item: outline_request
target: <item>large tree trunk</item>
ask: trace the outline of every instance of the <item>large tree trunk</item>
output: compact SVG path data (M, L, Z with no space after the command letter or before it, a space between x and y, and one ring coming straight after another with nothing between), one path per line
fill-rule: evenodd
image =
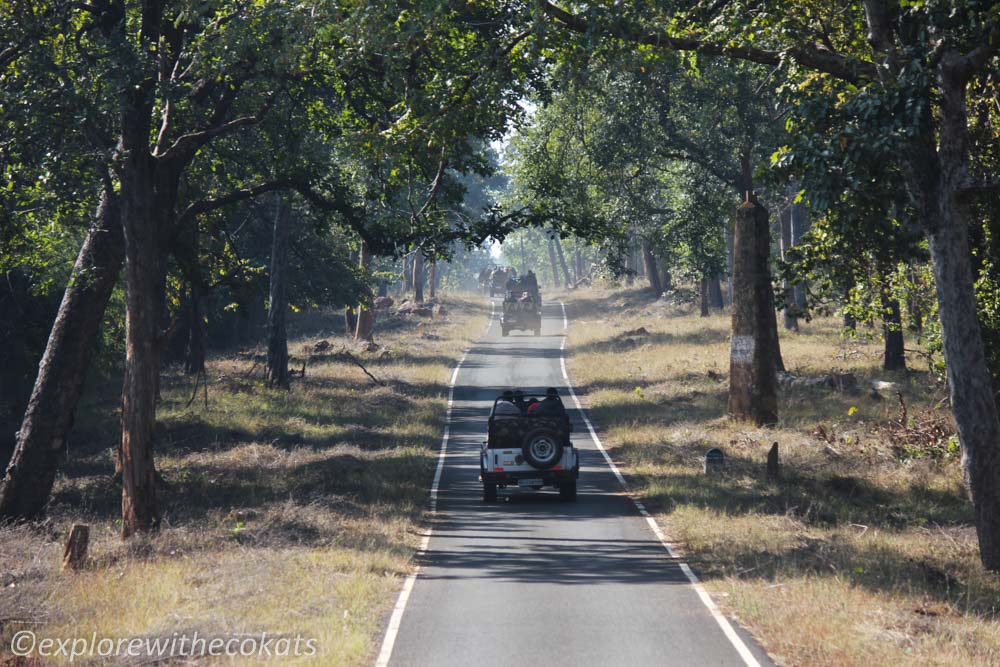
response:
M768 215L764 208L748 200L738 210L734 234L733 293L729 413L736 419L751 419L759 425L776 423L777 419L776 339L772 335L772 322L775 322L769 262L769 234Z
M172 220L174 200L169 183L170 175L157 172L157 166L148 149L148 123L139 122L125 128L126 163L123 168L122 213L126 253L126 359L122 400L122 438L119 452L122 476L122 536L126 538L136 533L157 530L160 520L156 497L154 458L155 401L160 368L161 336L161 292L165 267L161 238L166 235L166 221ZM142 117L148 118L148 113L141 111Z
M656 258L652 251L649 242L644 240L642 247L643 257L646 267L646 271L651 291L658 297L663 291L663 287L661 282L658 268Z
M125 252L118 199L106 192L102 196L94 221L82 245L52 328L28 405L17 437L15 449L0 486L0 518L32 518L42 513L51 492L59 459L84 383L106 308L120 272Z
M1000 420L987 365L978 317L968 238L968 212L961 192L968 179L968 138L965 94L968 75L946 53L941 64L941 96L940 149L934 151L933 132L925 131L914 142L906 164L908 187L918 209L926 218L936 285L951 404L962 449L962 467L973 505L981 560L987 569L1000 571ZM929 116L925 122L932 127Z
M288 247L291 223L289 206L280 197L275 200L275 213L273 225L268 320L267 386L289 389L288 353L286 323L287 301L287 265Z
M356 340L364 340L368 341L372 340L374 325L374 311L370 293L365 302L359 305L355 335ZM359 265L366 276L369 274L372 258L371 254L366 243L362 242L359 254Z

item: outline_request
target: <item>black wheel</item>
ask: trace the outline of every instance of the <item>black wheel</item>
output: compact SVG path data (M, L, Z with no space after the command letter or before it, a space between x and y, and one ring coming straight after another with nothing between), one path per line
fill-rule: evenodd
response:
M492 483L484 483L483 488L483 500L486 502L495 502L497 499L497 485Z
M561 484L559 488L561 499L565 501L576 501L577 497L577 484L575 480Z
M530 430L525 436L522 442L522 453L529 464L538 469L548 469L555 465L561 460L563 447L562 438L552 429L542 427Z
M508 334L508 330L506 327L502 327L501 330L502 336L506 337Z

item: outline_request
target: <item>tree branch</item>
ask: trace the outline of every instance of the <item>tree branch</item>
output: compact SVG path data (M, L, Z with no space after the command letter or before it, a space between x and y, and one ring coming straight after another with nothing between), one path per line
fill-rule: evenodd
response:
M960 59L961 67L961 71L966 80L970 79L974 75L984 67L989 59L996 55L1000 49L1000 26L997 26L990 34L984 42L976 47L966 54Z
M161 154L154 154L154 156L164 161L170 161L183 155L192 153L209 141L216 137L225 135L246 127L257 125L269 109L271 104L269 100L256 115L238 118L201 131L189 133L179 137L167 151Z
M285 178L262 183L255 186L238 189L218 197L199 200L188 205L178 217L178 228L182 227L197 216L228 205L256 197L262 194L276 190L293 188L293 179Z
M448 163L447 159L443 156L445 152L442 148L441 156L436 174L428 193L428 195L422 207L413 217L418 219L424 216L435 198L439 190L443 180L443 176Z
M959 191L960 196L967 196L979 194L985 194L1000 190L1000 177L990 179L980 180L970 179Z
M617 26L603 27L604 35L626 41L676 51L689 51L776 66L789 59L807 68L829 74L837 78L853 83L876 78L877 70L873 63L850 58L843 55L804 45L792 46L782 51L772 51L744 46L728 46L699 39L674 37L664 32L645 32L637 28L627 29ZM581 34L589 33L591 27L586 20L547 1L542 1L542 12L568 29Z

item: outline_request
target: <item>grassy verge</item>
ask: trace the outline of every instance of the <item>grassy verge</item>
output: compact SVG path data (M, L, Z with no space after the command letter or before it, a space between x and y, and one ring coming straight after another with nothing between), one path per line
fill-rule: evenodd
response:
M727 419L729 316L700 317L689 308L649 300L639 292L590 292L567 296L570 316L569 366L617 460L623 464L635 492L683 546L689 560L727 610L749 628L780 664L799 665L1000 664L1000 578L982 571L956 454L947 439L951 419L937 406L946 393L927 372L888 374L881 371L881 344L844 339L833 319L803 324L801 333L781 333L785 366L796 376L808 378L835 371L854 374L860 391L844 392L816 385L785 388L779 398L780 425L761 430ZM702 474L704 452L711 447L722 447L728 458L728 472L719 478ZM878 399L866 389L872 379L898 382L908 414L900 428L901 403L891 392ZM765 480L766 455L772 443L779 442L784 475L777 484Z
M236 355L208 362L208 407L200 393L190 405L192 380L171 369L165 373L158 415L157 456L164 527L155 538L124 543L118 538L120 487L114 479L116 389L111 386L87 399L45 523L0 528L0 665L14 632L28 628L45 637L170 638L183 632L209 638L262 633L315 639L315 654L301 664L364 665L373 658L384 615L393 604L400 577L410 569L444 421L448 379L459 350L481 333L487 311L480 299L444 298L445 316L434 320L399 316L385 317L375 335L381 349L356 355L385 386L376 385L357 366L334 354L346 341L336 332L339 320L333 313L302 318L290 330L312 332L289 343L294 368L312 354L304 378L294 378L290 392L264 388L259 365L250 375L252 360ZM62 539L73 522L91 525L91 567L79 573L60 573ZM313 354L320 339L332 344L324 354Z

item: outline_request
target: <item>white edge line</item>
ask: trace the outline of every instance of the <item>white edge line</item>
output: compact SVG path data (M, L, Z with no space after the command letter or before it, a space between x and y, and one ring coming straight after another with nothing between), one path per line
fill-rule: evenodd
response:
M394 608L374 667L387 667L390 660L401 623L410 595L420 571L419 562L405 580ZM455 384L461 367L465 361L470 349L465 349L460 359L454 368L450 379L446 413L446 422L439 450L436 469L430 491L430 515L436 514L437 509L437 498L445 461L450 434L451 415L453 406ZM433 529L432 526L428 525L416 554L417 560L427 552ZM490 298L490 315L484 333L491 327L495 316L495 303Z
M679 566L700 598L744 662L749 667L761 667L759 662L712 599L688 564L682 561L663 531L641 502L631 496L631 491L625 479L600 440L577 395L567 372L564 353L567 336L564 335L560 348L560 360L562 372L568 390L592 438L611 470L651 529L666 550L670 557L678 561ZM568 320L564 301L560 301L563 317L563 330L568 332Z

